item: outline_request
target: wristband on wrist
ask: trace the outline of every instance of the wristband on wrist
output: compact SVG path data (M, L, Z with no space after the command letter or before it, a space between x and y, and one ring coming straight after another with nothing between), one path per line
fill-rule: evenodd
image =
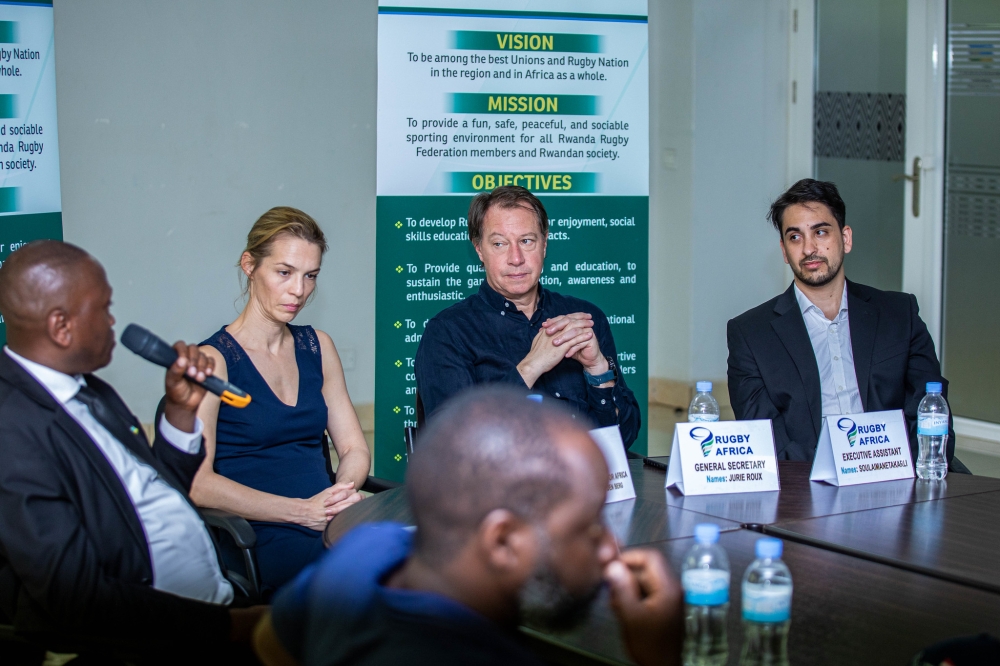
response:
M605 372L598 375L592 375L584 369L584 375L589 385L596 387L608 382L616 379L616 365L611 357L606 357L610 368Z

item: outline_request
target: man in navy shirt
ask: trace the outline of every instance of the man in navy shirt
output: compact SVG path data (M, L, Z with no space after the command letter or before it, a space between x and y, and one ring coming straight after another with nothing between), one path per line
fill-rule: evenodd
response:
M658 550L634 548L618 555L611 535L602 521L608 471L602 455L582 425L553 401L540 404L526 400L523 393L507 387L472 388L432 417L409 466L406 489L417 531L389 523L363 525L348 533L321 559L275 596L271 615L259 626L254 644L265 663L309 666L427 664L438 666L515 664L533 666L543 663L526 647L516 627L521 623L543 631L567 628L585 617L604 580L610 588L610 604L618 620L626 648L640 666L679 665L683 632L682 590Z
M437 410L447 399L467 387L483 383L506 383L567 402L575 411L587 415L597 427L619 424L626 448L636 440L641 421L638 403L617 368L615 344L605 314L592 303L550 291L540 286L548 238L548 216L540 201L525 188L508 185L474 197L468 216L468 233L486 272L478 292L441 312L427 323L417 352L415 370L418 393L427 415Z

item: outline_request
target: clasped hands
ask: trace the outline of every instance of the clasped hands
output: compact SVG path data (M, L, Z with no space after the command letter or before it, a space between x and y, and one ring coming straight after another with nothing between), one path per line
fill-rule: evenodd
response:
M317 531L323 531L331 520L342 511L361 500L362 496L355 488L354 481L347 481L337 483L310 498L303 500L303 514L297 522L304 526Z
M589 313L579 312L559 316L545 320L532 342L530 352L516 367L527 385L530 389L541 375L551 370L564 359L571 358L579 362L590 375L599 375L608 371L610 365L602 353L596 336L593 330L594 324L593 316ZM612 381L601 386L613 386Z

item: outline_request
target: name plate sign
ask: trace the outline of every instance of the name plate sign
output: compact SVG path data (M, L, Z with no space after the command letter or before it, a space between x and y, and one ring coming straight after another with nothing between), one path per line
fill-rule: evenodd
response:
M770 420L748 421L687 422L676 424L665 487L675 487L684 495L700 495L780 490L771 424Z
M609 474L606 503L634 499L636 495L625 449L619 427L616 425L591 430L589 433L600 449L608 466Z
M810 479L840 486L892 480L914 478L914 472L904 416L901 410L846 415L828 416L824 418Z

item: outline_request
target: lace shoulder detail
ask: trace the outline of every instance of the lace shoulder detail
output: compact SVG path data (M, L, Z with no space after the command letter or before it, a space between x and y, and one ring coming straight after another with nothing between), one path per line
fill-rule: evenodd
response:
M241 361L244 356L243 350L223 327L218 332L200 344L204 345L208 345L213 347L219 351L226 361L227 365L231 368Z
M321 356L321 352L317 335L314 329L310 325L296 326L289 324L295 340L296 348L307 351L315 355Z

